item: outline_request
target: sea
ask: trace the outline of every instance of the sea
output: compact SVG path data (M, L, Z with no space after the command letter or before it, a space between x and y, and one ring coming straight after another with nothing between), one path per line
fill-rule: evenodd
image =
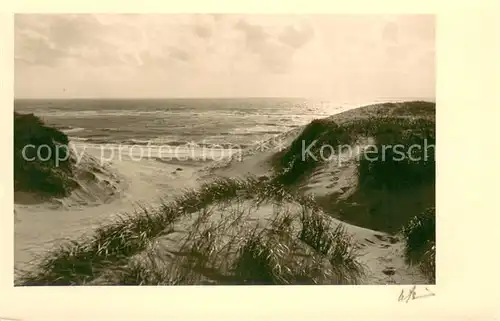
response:
M198 148L235 149L243 149L255 143L306 124L317 118L321 118L364 104L375 103L375 100L363 102L336 102L332 100L317 100L298 98L259 98L227 99L73 99L21 99L15 100L14 111L22 113L32 113L39 117L47 124L55 127L66 133L74 143L89 145L111 145L124 147L147 146L151 148L172 147L194 146Z

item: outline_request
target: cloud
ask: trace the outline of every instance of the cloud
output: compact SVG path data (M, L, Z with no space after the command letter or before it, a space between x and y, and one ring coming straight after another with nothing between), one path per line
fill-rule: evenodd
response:
M191 57L189 53L184 50L179 48L171 47L169 50L169 55L174 59L186 62L190 60Z
M17 31L16 29L15 36L16 45L15 52L15 60L24 63L32 65L40 65L55 66L59 60L68 56L68 53L58 48L47 38L41 36L33 32L22 30L24 31Z
M210 52L215 53L214 47L222 46L230 52L238 48L238 38L224 37L231 32L224 25L232 16L214 15L173 16L173 20L161 15L147 16L131 15L19 15L16 18L16 37L15 56L17 62L54 67L67 60L72 60L76 63L99 67L123 65L141 66L150 65L159 67L171 65L168 59L183 63L206 59ZM296 51L309 42L314 34L313 28L308 24L282 26L279 33L269 32L264 26L239 19L234 26L239 35L243 34L244 47L242 52L232 55L240 59L249 53L257 57L262 70L272 73L287 73L293 66L293 57ZM240 65L244 62L240 60L235 62ZM221 33L221 37L213 32ZM250 60L245 61L250 64Z
M196 38L205 41L211 37L212 33L210 22L215 20L210 17L173 15L167 19L165 15L22 15L17 15L16 20L15 58L17 62L22 64L43 65L54 67L70 59L76 64L82 64L103 68L107 66L121 66L137 67L146 65L150 67L159 67L170 66L172 62L185 63L194 60L194 52L201 53L205 50L196 43ZM192 35L188 34L191 29Z
M109 26L104 26L94 17L90 15L41 15L36 19L30 15L17 15L15 21L15 57L16 61L38 65L55 66L65 60L70 59L76 59L94 66L102 66L119 63L126 63L130 61L128 55L120 52L119 48L103 38L109 33Z
M299 48L301 47L311 40L314 35L314 30L310 25L306 25L301 28L294 26L287 26L283 31L279 37L279 40L286 44L294 48Z
M48 20L50 39L59 46L68 48L69 47L79 47L86 46L86 44L91 43L98 44L104 41L100 38L102 34L106 29L93 15L51 15L46 18Z
M346 95L397 91L401 88L420 90L425 81L427 91L433 88L435 63L434 50L434 18L429 16L327 15L248 15L128 14L76 15L16 14L15 19L15 71L16 95L44 96L59 95L63 86L66 93L83 96L118 96L136 95L149 97L154 95L233 96L297 95L310 96Z
M381 37L384 42L392 44L397 44L399 41L399 37L398 39L399 33L399 28L397 23L393 22L388 22L383 28Z
M311 39L313 32L311 27L302 30L298 30L293 26L287 26L280 35L274 35L266 31L263 26L249 23L243 19L238 21L235 26L236 30L243 32L245 39L246 48L251 52L258 55L263 69L272 73L284 73L288 72L292 65L293 56L296 51Z
M198 24L197 24L193 27L194 31L195 35L196 35L201 38L207 39L208 37L209 39L212 34L212 30L207 26L205 26Z

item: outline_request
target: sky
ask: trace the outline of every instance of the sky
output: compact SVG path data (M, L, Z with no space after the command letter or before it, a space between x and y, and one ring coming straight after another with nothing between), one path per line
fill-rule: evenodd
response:
M15 98L128 98L211 97L300 97L348 99L397 97L435 97L435 18L430 15L271 15L133 14L78 15L16 14L15 19Z

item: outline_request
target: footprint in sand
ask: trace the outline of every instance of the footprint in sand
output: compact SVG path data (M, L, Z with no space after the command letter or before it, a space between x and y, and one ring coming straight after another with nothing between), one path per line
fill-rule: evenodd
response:
M391 246L388 244L383 244L379 247L384 248L388 248Z
M321 177L323 173L321 172L317 172L313 174L312 174L311 178L317 178L319 175Z
M395 274L396 270L394 267L387 267L382 271L385 275L392 276Z
M376 244L374 242L367 238L365 238L366 241L372 244Z
M394 237L390 236L389 238L389 242L392 244L394 244L400 241L399 240L397 237Z
M378 239L382 241L388 241L388 238L386 236L379 234L374 234L374 236Z
M373 235L378 239L385 242L390 242L388 243L394 244L398 242L399 240L398 238L391 236L389 236L378 234Z
M392 263L392 258L384 257L380 257L379 256L378 261L383 262L386 264L388 264Z
M321 182L321 178L315 178L317 179L312 179L310 182L311 186L313 184L320 183Z
M363 243L357 243L353 246L355 246L355 248L360 249L365 247L366 245Z

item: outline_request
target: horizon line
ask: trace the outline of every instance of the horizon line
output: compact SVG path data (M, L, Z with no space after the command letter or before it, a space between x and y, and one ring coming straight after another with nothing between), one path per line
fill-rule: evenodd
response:
M89 99L98 100L145 100L174 99L261 99L263 98L268 99L273 98L278 99L282 98L289 99L330 99L328 98L300 97L296 96L222 96L218 97L214 96L213 97L209 96L203 97L204 96L192 97L184 97L180 96L178 97L173 96L169 97L14 97L14 100L91 100Z
M301 99L334 100L338 100L332 97L317 97L295 96L235 96L205 97L201 96L197 97L184 97L179 97L13 97L13 100L83 100L149 100L188 99L258 99ZM383 97L373 98L373 101L402 99L407 100L428 100L435 101L437 97L421 97L416 96L412 97ZM345 99L337 99L340 100L347 100ZM353 99L346 99L349 100Z

